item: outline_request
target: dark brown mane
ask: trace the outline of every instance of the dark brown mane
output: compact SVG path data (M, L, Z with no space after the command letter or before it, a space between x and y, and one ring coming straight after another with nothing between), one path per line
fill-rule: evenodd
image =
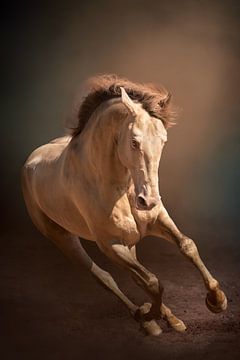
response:
M144 109L152 116L161 119L165 127L168 128L174 124L175 112L174 112L170 103L171 95L162 87L158 87L152 84L140 84L131 82L127 79L121 78L115 75L101 75L89 79L87 83L89 89L87 94L78 107L77 113L78 123L76 127L72 129L72 135L75 136L81 133L92 114L101 103L110 99L121 96L120 87L124 87L130 98L141 103Z

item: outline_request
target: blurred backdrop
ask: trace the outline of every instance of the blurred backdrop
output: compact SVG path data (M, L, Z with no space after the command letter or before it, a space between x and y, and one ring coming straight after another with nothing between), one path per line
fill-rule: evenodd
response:
M59 359L129 359L196 359L239 359L239 314L240 244L238 240L240 199L240 109L239 105L240 63L240 2L231 0L222 1L212 0L145 0L45 1L12 1L1 7L1 47L2 53L1 102L1 159L0 174L1 228L0 235L1 247L0 272L1 351L4 359ZM185 321L189 330L183 335L169 330L158 339L144 338L137 329L137 325L114 297L98 286L87 271L77 272L52 243L39 234L32 224L25 209L20 188L20 169L27 157L35 148L64 133L64 125L71 116L76 94L85 78L100 73L115 73L136 81L162 83L173 95L173 101L181 109L177 125L169 130L168 142L163 153L160 170L161 195L168 210L183 231L196 240L203 260L222 285L228 297L229 307L227 312L218 316L209 313L204 304L206 292L197 272L178 252L177 248L153 238L140 242L137 255L149 269L157 274L166 286L164 298L173 311ZM91 242L83 244L99 265L110 271L133 301L140 304L148 299L134 286L127 275L108 262Z
M1 89L2 106L1 125L1 141L3 148L1 152L1 217L6 229L12 222L25 226L26 214L20 193L19 176L21 166L31 151L38 146L64 133L64 124L71 113L75 95L83 81L89 76L100 73L115 73L137 81L150 81L162 84L172 92L174 102L181 110L177 126L169 130L169 140L162 157L160 182L162 197L169 211L183 228L189 231L194 224L200 227L206 224L213 226L219 231L218 225L233 229L238 223L240 202L239 197L240 172L239 159L240 152L239 89L240 78L239 63L240 46L239 17L239 1L149 1L139 0L99 1L55 1L38 3L21 1L16 5L8 5L3 12L2 26L4 39L1 43L4 51L4 79Z

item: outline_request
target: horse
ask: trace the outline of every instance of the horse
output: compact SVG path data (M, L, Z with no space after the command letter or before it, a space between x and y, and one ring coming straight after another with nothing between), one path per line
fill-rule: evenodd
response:
M140 263L137 257L136 248L137 243L146 236L153 236L167 240L176 245L179 249L199 270L207 290L206 305L211 312L218 313L227 308L227 299L218 282L210 273L201 259L197 248L193 240L181 232L169 215L161 199L159 187L159 165L162 152L167 139L167 129L173 125L174 113L170 93L164 88L149 84L139 84L114 75L99 75L90 80L85 96L80 102L76 113L77 124L69 134L54 140L38 148L29 156L22 169L22 190L28 212L33 222L42 234L53 241L60 250L80 269L84 265L98 281L120 299L147 334L157 336L163 333L158 320L163 319L175 330L181 332L186 331L186 326L182 320L178 319L162 301L163 287L158 277ZM81 238L95 242L99 249L115 264L126 270L137 284L145 291L150 300L140 306L133 303L119 288L112 275L99 267L89 256L81 243Z

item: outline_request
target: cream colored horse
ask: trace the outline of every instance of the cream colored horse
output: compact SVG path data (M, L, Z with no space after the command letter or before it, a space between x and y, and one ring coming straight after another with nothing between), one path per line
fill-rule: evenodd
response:
M72 136L66 136L55 140L37 149L30 155L23 168L22 181L24 197L30 216L40 232L50 239L78 266L85 265L100 282L122 300L136 320L140 322L147 333L158 336L162 331L155 319L164 318L176 331L183 331L187 328L162 302L163 287L157 277L143 266L136 257L135 246L143 237L151 235L160 237L176 244L180 250L199 270L207 290L206 304L209 309L216 313L226 309L227 301L217 282L211 275L201 260L195 242L181 233L169 216L163 204L159 193L158 170L163 147L167 140L167 132L162 121L148 113L141 102L132 100L123 87L121 87L121 94L111 99L97 103L83 129ZM137 284L150 296L152 304L147 303L139 307L134 304L123 294L110 274L96 265L86 253L80 242L79 237L94 241L106 256L129 272Z

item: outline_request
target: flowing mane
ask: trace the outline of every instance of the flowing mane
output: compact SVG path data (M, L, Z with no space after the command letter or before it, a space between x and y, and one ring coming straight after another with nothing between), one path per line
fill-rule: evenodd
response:
M120 97L121 93L120 87L123 87L132 100L140 102L145 110L152 116L161 119L165 127L168 128L175 124L174 121L176 114L171 104L171 94L162 87L159 87L153 84L145 84L135 83L123 78L121 78L115 75L101 75L90 78L87 82L88 94L80 100L80 103L77 108L77 126L71 130L71 135L76 136L81 133L92 114L101 103L116 97Z

